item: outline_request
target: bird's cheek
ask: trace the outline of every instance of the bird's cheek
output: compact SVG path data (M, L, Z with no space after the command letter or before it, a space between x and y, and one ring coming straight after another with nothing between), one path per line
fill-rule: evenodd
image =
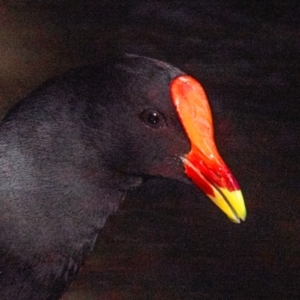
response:
M147 173L153 176L166 177L164 178L176 179L181 181L185 181L186 177L184 173L184 167L181 160L179 156L176 157L172 156L163 156L165 157L160 157L152 162L148 167Z

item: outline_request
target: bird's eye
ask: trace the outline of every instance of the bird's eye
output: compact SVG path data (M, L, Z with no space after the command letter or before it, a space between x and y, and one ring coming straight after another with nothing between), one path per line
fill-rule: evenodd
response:
M140 115L140 118L146 126L154 128L158 128L164 125L165 123L165 119L162 114L161 114L157 111L153 109L144 109Z

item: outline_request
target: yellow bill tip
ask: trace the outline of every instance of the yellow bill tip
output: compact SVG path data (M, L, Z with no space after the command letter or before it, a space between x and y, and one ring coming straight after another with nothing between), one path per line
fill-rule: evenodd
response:
M242 190L230 191L224 188L219 188L219 189L214 187L215 196L208 195L211 200L225 213L232 222L236 223L240 223L242 221L240 220L245 221L247 213L243 197L241 191Z

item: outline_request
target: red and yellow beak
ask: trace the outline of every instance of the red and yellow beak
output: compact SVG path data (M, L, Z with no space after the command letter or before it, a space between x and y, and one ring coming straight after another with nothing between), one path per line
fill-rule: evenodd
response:
M191 143L191 149L189 153L182 158L187 176L225 213L233 222L238 223L246 218L246 210L242 194L239 185L230 171L220 156L215 146L211 110L206 95L200 83L190 76L184 75L176 78L171 82L170 91L172 100L175 106L181 122Z

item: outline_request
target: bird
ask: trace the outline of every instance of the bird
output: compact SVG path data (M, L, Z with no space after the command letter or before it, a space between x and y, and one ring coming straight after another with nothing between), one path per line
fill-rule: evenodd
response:
M90 65L76 68L48 80L21 100L7 113L0 125L0 300L57 300L63 295L78 272L88 254L92 252L98 234L109 216L116 211L129 192L141 186L150 178L167 178L190 185L195 185L215 203L233 222L238 223L246 218L246 209L241 190L235 178L221 157L215 145L211 110L204 89L196 79L170 64L156 59L133 54L126 54Z

